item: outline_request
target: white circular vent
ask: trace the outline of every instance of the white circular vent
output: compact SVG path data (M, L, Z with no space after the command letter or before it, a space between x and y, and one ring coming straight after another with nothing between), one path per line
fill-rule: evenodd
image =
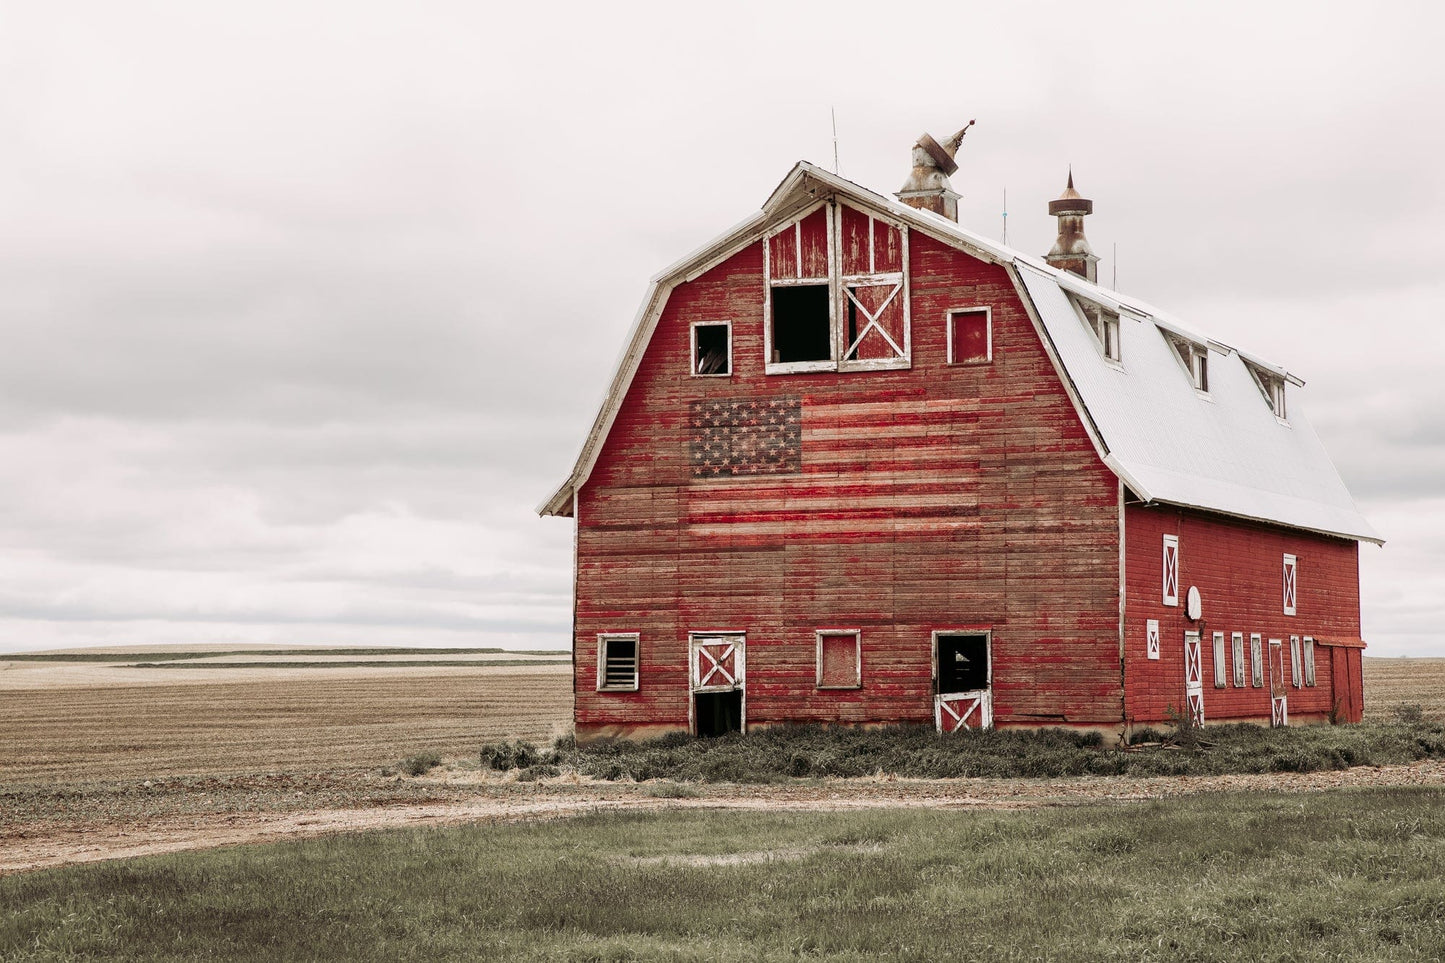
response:
M1202 614L1202 602L1200 592L1196 586L1192 586L1188 589L1186 604L1186 614L1189 619L1195 621L1199 620Z

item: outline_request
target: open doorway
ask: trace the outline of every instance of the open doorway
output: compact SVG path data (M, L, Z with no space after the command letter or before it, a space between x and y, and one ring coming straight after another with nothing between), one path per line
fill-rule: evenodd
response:
M691 706L690 710L693 733L698 736L714 737L745 730L745 637L743 633L689 633Z
M993 722L991 691L991 632L939 631L933 635L935 694L935 722L940 732L948 733L966 729L991 727Z

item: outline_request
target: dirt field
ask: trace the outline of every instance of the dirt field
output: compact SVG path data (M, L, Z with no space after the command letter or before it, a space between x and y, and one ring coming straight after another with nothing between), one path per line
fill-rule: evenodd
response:
M1364 658L1363 663L1365 690L1365 721L1389 721L1395 719L1397 711L1401 706L1420 706L1426 719L1445 719L1445 658L1395 658Z
M72 862L392 826L559 817L602 809L704 806L818 809L909 805L1010 808L1099 799L1125 800L1243 789L1310 790L1344 786L1445 785L1445 763L1306 774L1162 779L1096 778L1045 780L849 780L797 786L704 786L677 797L648 785L597 783L574 778L528 783L471 768L479 744L511 737L545 742L569 729L571 669L566 665L393 667L328 666L220 669L134 668L114 663L26 663L0 661L0 874ZM1420 705L1426 718L1445 718L1445 659L1365 659L1366 719L1392 720L1399 706ZM417 779L383 775L381 770L422 749L461 763Z
M387 765L423 749L451 757L472 757L481 743L512 737L547 742L569 730L571 706L570 666L239 669L131 669L108 664L0 663L0 688L0 785L102 779L151 779L162 776L313 770Z

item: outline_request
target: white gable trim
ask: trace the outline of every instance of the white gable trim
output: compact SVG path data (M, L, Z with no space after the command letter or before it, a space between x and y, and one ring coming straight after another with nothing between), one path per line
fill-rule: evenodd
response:
M897 226L914 228L951 247L958 248L991 263L1010 265L1012 253L991 243L959 236L954 223L929 212L922 212L872 192L806 162L799 162L766 200L761 210L660 272L653 279L616 366L616 371L567 480L536 509L540 515L566 516L572 514L572 495L590 476L673 288L693 280L760 240L767 227L790 218L827 195L843 195L856 208Z
M984 261L1005 267L1045 351L1102 462L1142 501L1176 505L1334 536L1384 544L1353 507L1327 506L1325 511L1300 511L1303 501L1273 493L1255 510L1240 511L1238 506L1181 490L1168 471L1147 464L1134 471L1112 451L1050 332L1022 274L1026 269L1065 292L1094 302L1132 322L1151 324L1271 372L1298 386L1305 383L1286 369L1196 333L1166 313L1047 264L1043 259L1027 255L968 231L943 216L910 207L802 161L793 168L768 198L760 211L664 270L653 279L617 364L616 371L568 479L537 510L544 515L574 515L576 492L588 480L674 287L693 280L761 239L768 226L785 220L827 196L836 194L861 211L922 233L943 244ZM1162 491L1140 476L1140 471L1159 482Z

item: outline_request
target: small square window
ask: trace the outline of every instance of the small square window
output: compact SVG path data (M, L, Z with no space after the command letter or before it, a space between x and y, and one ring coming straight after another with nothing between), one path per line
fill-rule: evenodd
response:
M1305 636L1303 642L1304 683L1306 687L1316 687L1315 643L1313 638Z
M640 636L635 633L598 634L598 668L597 691L637 691L639 686L639 662Z
M861 687L861 634L859 630L825 630L817 632L817 687L821 689L852 689Z
M1253 632L1250 636L1251 682L1252 687L1259 688L1263 687L1264 674L1263 645L1262 635Z
M1245 686L1246 671L1245 666L1245 653L1243 633L1234 632L1231 637L1233 680L1234 687L1241 688Z
M953 311L948 314L948 347L950 364L978 364L991 362L992 356L991 310L987 308Z
M725 377L731 375L731 322L696 322L691 325L692 341L692 375L697 376Z
M1301 637L1292 635L1290 641L1291 683L1296 689L1303 685L1303 673Z
M1227 684L1227 674L1225 636L1224 632L1214 632L1212 636L1214 684L1215 688L1225 688Z

